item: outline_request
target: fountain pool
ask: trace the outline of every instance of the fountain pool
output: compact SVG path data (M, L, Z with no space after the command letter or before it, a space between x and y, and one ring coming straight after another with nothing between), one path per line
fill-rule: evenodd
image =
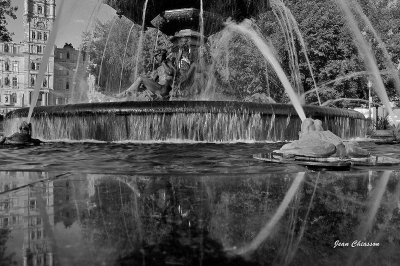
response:
M267 164L253 159L251 153L271 151L280 147L284 143L153 143L54 142L35 147L19 148L1 148L0 195L1 209L0 214L2 245L5 251L2 261L19 265L89 265L311 265L334 265L346 263L350 265L395 265L399 260L400 241L398 223L400 216L400 168L359 168L344 172L313 172L296 165ZM362 147L378 155L400 157L395 146L376 145L370 142L360 142ZM275 214L282 208L281 216L276 218ZM240 252L254 246L251 252ZM349 243L348 247L334 245ZM367 244L380 247L362 246Z

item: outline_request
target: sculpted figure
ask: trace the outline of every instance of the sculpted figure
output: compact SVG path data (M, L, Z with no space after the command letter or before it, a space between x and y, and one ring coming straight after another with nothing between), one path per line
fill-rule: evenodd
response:
M343 142L341 138L337 136L328 130L324 130L322 126L322 121L308 118L302 122L301 131L299 134L299 139L283 146L281 149L275 152L281 153L285 157L297 156L316 157L338 157L342 158L357 157L365 157L369 156L369 152L359 147L358 142Z
M170 96L170 92L172 89L172 85L174 77L175 72L175 68L171 60L167 59L167 51L163 49L157 52L155 56L157 62L159 66L151 75L151 77L141 76L125 91L121 93L115 97L120 98L128 97L139 90L139 89L142 84L145 88L147 93L150 100L169 100Z
M22 145L28 145L32 144L35 145L39 145L42 141L38 140L40 139L35 139L31 137L32 127L31 123L28 124L27 122L23 121L19 128L19 132L17 132L8 137L2 137L0 141L0 144Z

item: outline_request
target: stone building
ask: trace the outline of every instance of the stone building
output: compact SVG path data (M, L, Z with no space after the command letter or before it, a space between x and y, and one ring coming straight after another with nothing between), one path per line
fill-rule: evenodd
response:
M24 25L24 40L20 43L0 43L0 115L19 108L31 106L33 99L33 94L39 73L39 69L47 42L55 20L55 0L24 0L23 27ZM79 70L80 75L84 75L83 62L85 60L84 56L80 56L78 51L69 44L61 48L54 47L51 52L36 106L44 106L68 103L73 96L74 80L82 80L81 76L74 74L75 69ZM79 58L80 64L77 64Z
M24 0L23 27L24 25L24 40L20 44L12 43L0 43L0 113L4 114L14 109L30 106L32 102L34 87L38 78L40 63L42 59L46 43L53 25L55 18L55 0ZM54 56L50 57L41 88L37 103L38 106L50 104L50 93L53 89L53 82Z
M79 51L75 49L71 44L66 43L63 48L55 48L54 55L55 60L54 77L54 103L55 105L71 103L72 102L79 102L79 84L75 84L83 80L87 81L86 80L86 72L84 68L84 62L86 59L85 53L79 54Z

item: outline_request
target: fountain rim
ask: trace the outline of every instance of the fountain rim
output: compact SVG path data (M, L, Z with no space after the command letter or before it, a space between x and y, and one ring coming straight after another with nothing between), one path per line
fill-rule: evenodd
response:
M57 116L71 116L87 114L114 114L118 115L135 114L158 114L187 113L235 113L254 114L252 113L298 116L294 108L291 104L277 103L262 103L231 101L126 101L124 102L114 102L86 103L35 107L33 113L32 117L36 117L52 115ZM303 107L307 117L318 118L316 117L330 116L345 117L366 120L363 114L354 110L328 107L324 107L308 105L304 105ZM30 107L26 107L12 111L6 114L4 118L9 119L27 116Z

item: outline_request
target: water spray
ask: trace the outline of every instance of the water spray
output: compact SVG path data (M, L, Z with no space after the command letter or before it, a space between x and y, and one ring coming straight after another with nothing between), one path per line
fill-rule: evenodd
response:
M248 20L246 20L240 24L229 23L225 26L229 29L239 32L243 34L253 41L253 42L257 47L263 55L269 62L275 71L283 85L297 113L302 121L307 118L302 107L300 101L288 79L278 61L273 54L270 48L267 44L266 41L261 38L251 27L251 22Z

